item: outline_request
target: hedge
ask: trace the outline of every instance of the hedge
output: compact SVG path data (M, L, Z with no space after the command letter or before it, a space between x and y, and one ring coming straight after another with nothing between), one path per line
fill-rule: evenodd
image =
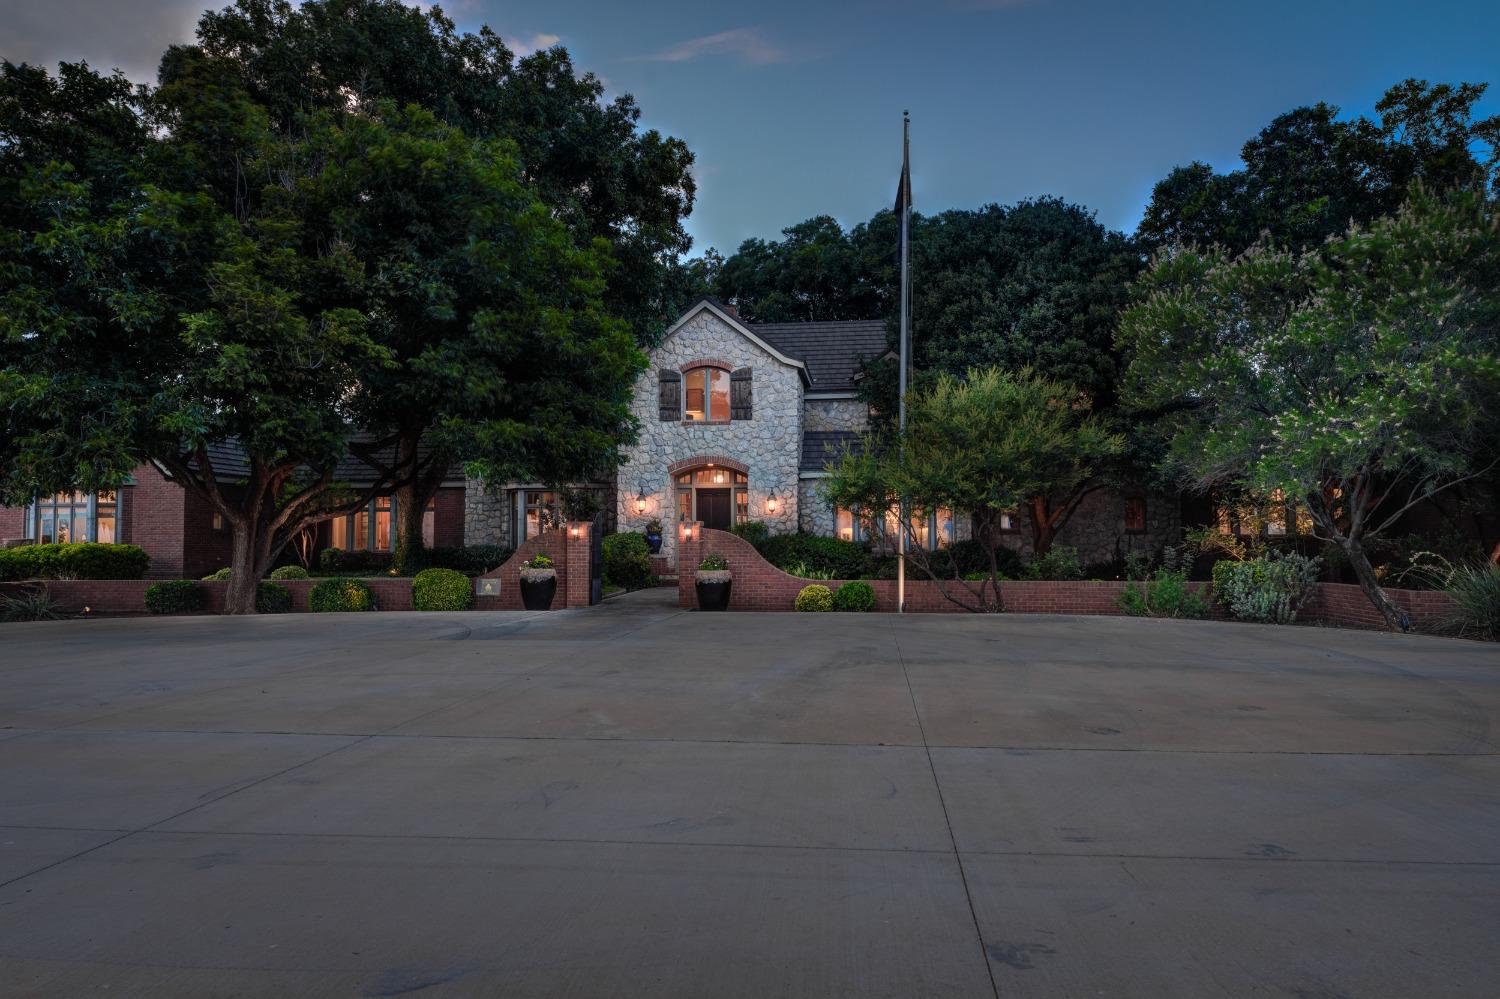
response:
M832 592L827 586L820 584L811 584L802 588L796 597L794 606L797 611L806 612L828 612L834 610L834 601Z
M876 605L876 597L873 588L867 583L859 581L851 581L841 586L833 595L832 606L835 611L862 612L874 611Z
M649 546L643 533L624 532L608 535L602 539L603 577L607 583L629 590L638 590L652 586L652 577Z
M389 569L392 559L392 553L387 551L348 551L335 547L323 549L319 556L319 567L322 572L331 574L356 573L366 575L385 575Z
M505 563L513 553L513 549L502 545L486 544L478 544L454 548L433 548L428 551L429 567L455 570L467 576L477 576L496 568Z
M178 614L202 611L207 605L207 592L198 582L190 580L173 580L154 584L147 589L143 598L147 611L154 614Z
M361 580L344 577L330 577L313 586L309 593L309 609L313 612L354 612L375 610L376 605L374 595L368 585Z
M826 536L797 533L771 536L757 546L762 556L777 568L784 570L799 563L816 572L826 572L833 579L857 579L869 571L870 561L862 546L856 543Z
M421 571L414 577L412 585L412 609L419 611L461 611L471 608L474 599L473 585L468 577L456 570L444 568L431 568Z
M293 602L290 588L274 583L262 582L257 585L256 602L256 612L270 614L291 612Z
M150 561L145 551L137 545L78 542L19 546L15 548L0 549L0 582L39 578L94 579L139 579L144 577Z

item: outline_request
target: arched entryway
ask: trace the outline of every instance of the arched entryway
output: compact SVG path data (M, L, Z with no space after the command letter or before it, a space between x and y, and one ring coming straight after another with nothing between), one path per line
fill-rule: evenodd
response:
M702 456L671 464L669 468L675 495L676 520L680 522L701 521L706 528L728 530L735 524L749 519L749 478L747 465L731 459L714 456Z

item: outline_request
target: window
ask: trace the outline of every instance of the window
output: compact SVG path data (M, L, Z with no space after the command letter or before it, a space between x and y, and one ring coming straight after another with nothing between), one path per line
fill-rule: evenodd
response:
M898 547L899 518L895 508L886 511L877 525L863 520L858 511L835 509L835 533L841 540L864 541L868 535L878 548L893 551ZM954 512L947 507L930 513L914 512L909 519L908 543L914 548L933 550L947 548L954 542L956 535L956 522Z
M859 521L852 510L844 508L835 508L835 536L841 540L848 541L863 541L863 533L860 528Z
M219 532L227 531L228 525L226 520L223 514L216 510L212 512L211 523L212 530Z
M1125 500L1124 529L1126 533L1135 534L1143 534L1146 530L1146 505L1143 497L1129 497Z
M727 422L731 419L730 396L731 373L721 368L703 367L686 372L684 376L684 422Z
M115 490L96 494L62 492L38 501L31 507L25 526L25 536L41 543L92 542L111 543L116 542L118 498Z
M549 491L524 490L516 492L517 512L517 526L516 545L557 527L560 522L560 514L558 510L559 497L557 493Z
M1020 528L1017 517L1017 512L1013 510L1001 511L999 522L999 531L1003 533L1018 533Z
M393 551L397 534L395 518L397 506L393 497L377 497L358 512L335 520L332 532L333 544L351 551ZM422 536L424 545L429 547L433 544L435 520L435 500L429 500L422 519Z

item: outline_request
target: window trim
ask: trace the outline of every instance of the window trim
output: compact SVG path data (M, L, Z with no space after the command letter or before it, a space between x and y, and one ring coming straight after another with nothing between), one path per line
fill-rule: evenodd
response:
M680 422L687 425L699 426L710 425L726 425L733 422L733 369L718 361L695 361L681 368L680 413ZM694 378L699 377L701 372L704 402L704 419L689 418L688 400ZM724 389L725 415L722 419L713 418L713 403L712 378L709 373L716 373L723 378Z
M1137 495L1126 496L1124 501L1123 522L1124 533L1128 535L1137 536L1148 533L1149 521L1149 510L1145 496ZM1140 527L1131 527L1131 504L1139 504L1140 514Z

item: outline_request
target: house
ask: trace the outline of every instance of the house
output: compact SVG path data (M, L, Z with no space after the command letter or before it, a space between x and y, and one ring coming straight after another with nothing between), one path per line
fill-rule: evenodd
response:
M828 463L859 443L870 424L868 407L857 396L863 365L889 354L884 321L749 323L721 302L703 298L678 318L649 356L649 367L637 381L631 405L641 433L612 479L583 484L596 492L605 513L605 530L642 531L655 518L665 525L663 555L670 559L675 549L675 523L696 520L723 530L748 520L762 521L775 533L798 531L867 542L866 528L851 511L832 507L819 491ZM152 576L201 576L229 563L230 534L205 501L179 487L161 468L147 464L136 469L129 482L113 493L57 495L24 508L0 508L0 543L61 540L112 540L140 544L152 556ZM454 468L424 518L424 539L429 545L496 544L514 547L555 523L560 495L546 483L509 483L490 489ZM1110 561L1131 550L1157 551L1180 536L1182 502L1178 496L1102 490L1088 495L1056 541L1079 549L1084 563ZM388 552L395 544L392 499L371 500L368 509L321 524L303 540L303 557L313 557L324 547ZM917 543L937 548L968 537L972 528L962 510L922 513L912 530ZM1032 536L1026 510L1007 517L1004 543L1029 556ZM244 463L229 447L214 453L222 481ZM338 470L339 479L356 485L370 473L351 457Z

